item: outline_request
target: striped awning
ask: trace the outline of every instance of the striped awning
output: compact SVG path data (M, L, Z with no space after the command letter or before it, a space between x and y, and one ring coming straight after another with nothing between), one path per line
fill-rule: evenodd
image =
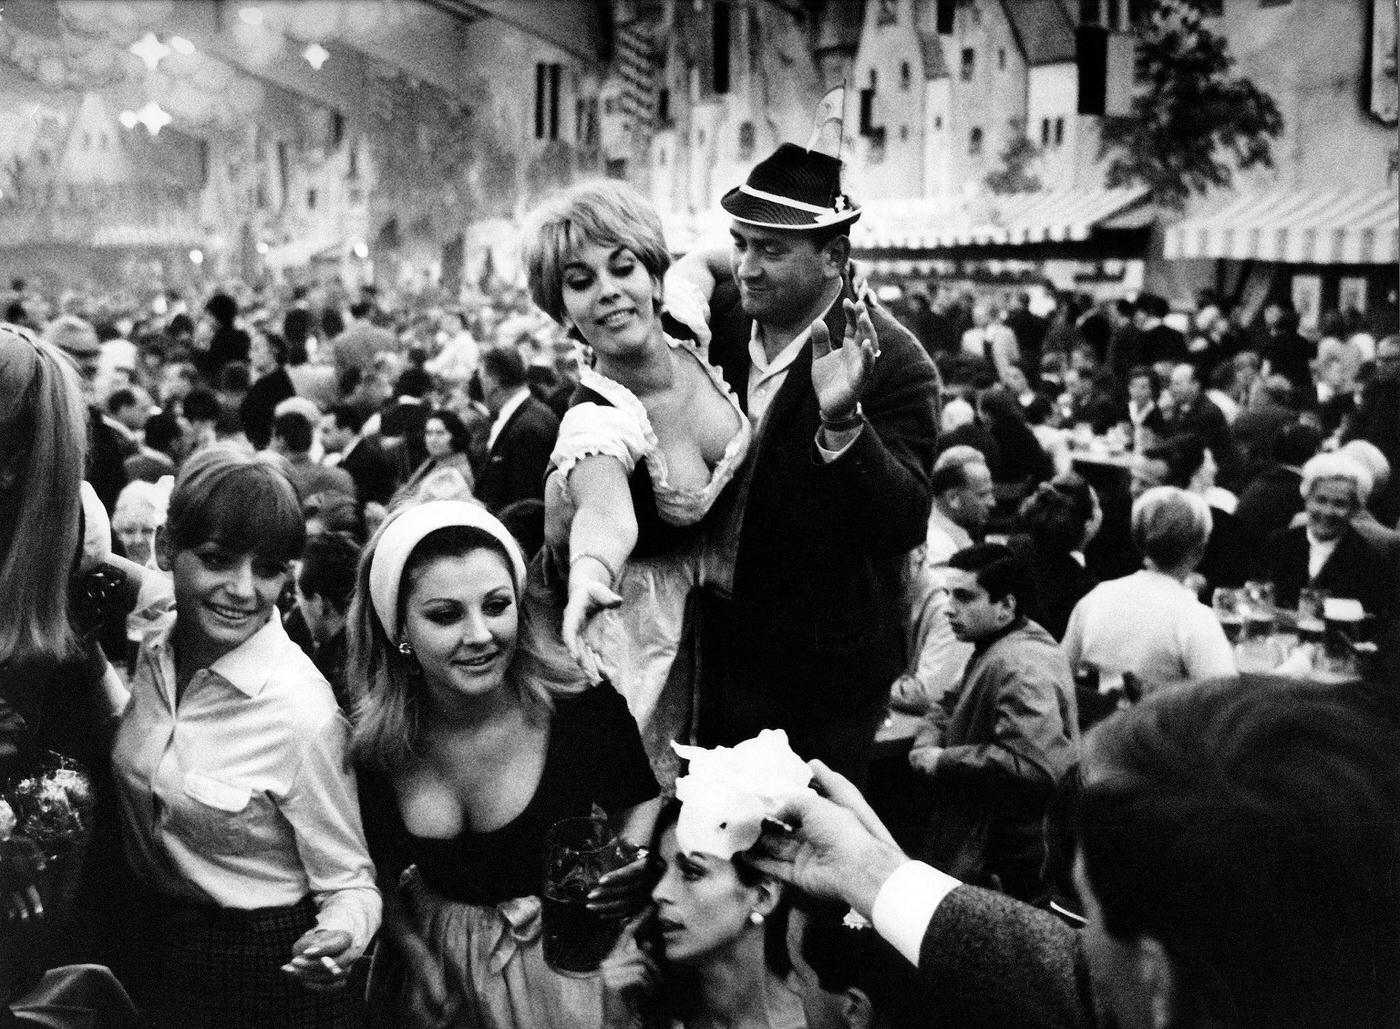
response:
M273 270L302 267L321 257L335 257L343 253L343 245L334 240L323 238L312 238L292 241L271 247L263 258L265 265Z
M1276 191L1239 197L1212 213L1189 218L1167 229L1164 242L1165 258L1224 258L1300 264L1383 264L1400 262L1400 199L1392 189L1369 192L1330 192Z
M971 246L1003 246L1088 240L1096 226L1144 200L1146 188L1110 189L1052 190L1002 196L942 197L870 201L863 207L861 220L851 229L854 249L893 249L926 250Z
M201 246L205 238L198 225L128 225L103 225L94 231L89 242L92 247L120 249L176 249Z

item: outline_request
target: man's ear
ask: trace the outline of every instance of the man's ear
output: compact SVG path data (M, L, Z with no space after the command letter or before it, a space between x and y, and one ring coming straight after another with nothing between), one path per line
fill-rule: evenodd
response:
M841 1002L841 1014L844 1025L850 1029L873 1029L876 1023L875 1011L868 995L858 988L852 986L843 991Z
M823 259L823 269L827 277L840 277L844 274L848 266L851 250L851 242L848 235L840 235L835 237L826 244L822 251Z
M172 569L174 552L166 525L162 524L157 527L154 545L154 554L159 570L169 573Z
M1135 959L1138 970L1138 977L1145 990L1153 1029L1164 1029L1178 1023L1184 1007L1180 993L1180 985L1172 960L1165 947L1155 938L1143 936L1135 941Z

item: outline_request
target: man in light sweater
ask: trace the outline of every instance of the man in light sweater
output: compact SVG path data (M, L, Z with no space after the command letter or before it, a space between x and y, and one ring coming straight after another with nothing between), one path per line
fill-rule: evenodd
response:
M1395 699L1384 690L1248 676L1240 682L1209 682L1161 692L1100 725L1086 742L1078 816L1079 851L1074 871L1088 926L1079 932L1046 912L970 885L904 855L852 784L814 761L817 789L782 804L775 817L796 828L792 836L768 833L748 860L814 896L847 902L911 962L929 995L930 1017L942 1025L1141 1029L1268 1026L1272 1029L1382 1028L1400 1024L1400 803L1400 732Z

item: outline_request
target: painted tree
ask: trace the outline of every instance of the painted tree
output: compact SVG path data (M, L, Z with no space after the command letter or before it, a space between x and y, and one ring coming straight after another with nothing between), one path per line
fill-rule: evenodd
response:
M1273 99L1245 78L1232 75L1235 63L1226 39L1207 28L1198 4L1189 0L1155 0L1150 17L1140 29L1137 42L1137 85L1130 115L1104 118L1100 156L1110 158L1106 172L1107 186L1148 185L1159 203L1180 208L1190 194L1230 185L1235 169L1273 165L1271 143L1283 129L1283 119Z
M1034 172L1034 166L1042 152L1025 134L1023 122L1018 119L1013 125L1006 145L999 156L1000 166L987 174L984 178L985 186L993 193L1001 195L1040 191L1042 185L1041 179Z

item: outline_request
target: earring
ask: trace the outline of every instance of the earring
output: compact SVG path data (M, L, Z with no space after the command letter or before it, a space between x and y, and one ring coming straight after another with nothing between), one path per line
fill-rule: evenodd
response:
M397 648L399 653L407 657L411 657L413 654L413 649L406 639L399 642Z
M765 916L759 911L750 911L749 920L754 926L761 926L765 920Z

